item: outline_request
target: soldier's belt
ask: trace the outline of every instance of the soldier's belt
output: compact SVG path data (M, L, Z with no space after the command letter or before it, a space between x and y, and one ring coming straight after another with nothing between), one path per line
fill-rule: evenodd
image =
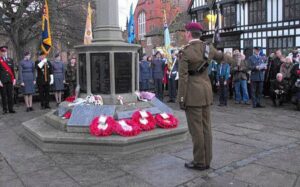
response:
M190 76L200 75L201 74L208 68L209 64L207 63L205 63L203 64L196 69L198 70L189 70L188 72Z

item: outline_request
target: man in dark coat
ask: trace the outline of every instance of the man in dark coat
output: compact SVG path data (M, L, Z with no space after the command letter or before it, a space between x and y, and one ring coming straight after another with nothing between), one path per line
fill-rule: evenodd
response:
M11 113L15 113L14 109L13 108L13 88L16 83L15 75L14 70L14 64L12 59L8 57L7 58L7 53L8 47L6 46L1 46L0 49L0 56L1 54L0 61L0 86L1 96L2 100L3 114L6 114L7 112Z
M155 92L156 96L159 100L163 101L163 82L164 74L165 62L162 58L162 56L160 52L158 51L156 54L154 59L152 63L152 75L154 82L155 88Z
M271 97L273 103L276 108L277 104L276 100L278 100L279 101L279 105L282 105L286 98L286 96L288 89L288 82L283 79L283 75L280 73L278 73L276 79L271 81L271 85L270 89Z
M213 96L212 89L208 73L208 62L213 59L219 62L223 60L231 64L233 63L233 59L230 57L219 52L211 45L205 43L199 39L203 28L199 23L190 23L186 25L186 38L189 42L180 53L179 68L179 81L178 98L181 110L185 110L186 114L189 131L192 137L193 145L193 154L194 158L192 162L186 163L185 166L190 169L205 170L210 168L212 157L212 135L211 126L210 107L213 102Z
M265 76L264 72L267 68L266 64L264 63L262 59L259 55L260 49L259 47L255 47L253 51L254 51L254 54L250 57L249 58L249 66L251 70L251 82L252 100L253 108L260 108L265 107L261 105L261 99L263 90L264 76Z
M44 52L40 52L40 55L38 61L35 62L37 73L37 82L40 98L41 105L42 109L48 109L50 108L49 104L49 100L50 84L51 86L54 82L53 72L51 63L47 60Z
M172 59L173 61L169 68L168 73L168 84L169 98L170 98L168 102L170 102L175 103L176 97L176 91L177 93L176 86L176 79L177 81L179 77L178 70L178 60L177 53L179 52L174 51L172 54Z
M152 74L151 61L150 63L147 59L147 55L144 55L142 61L141 60L139 64L140 72L140 81L141 85L140 90L143 91L149 91L150 86L149 85L150 81L152 78Z

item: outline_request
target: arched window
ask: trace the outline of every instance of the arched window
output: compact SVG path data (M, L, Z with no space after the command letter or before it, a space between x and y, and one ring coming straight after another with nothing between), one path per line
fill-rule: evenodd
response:
M146 21L145 12L143 11L139 14L138 19L138 31L139 39L144 40L144 37L146 33Z

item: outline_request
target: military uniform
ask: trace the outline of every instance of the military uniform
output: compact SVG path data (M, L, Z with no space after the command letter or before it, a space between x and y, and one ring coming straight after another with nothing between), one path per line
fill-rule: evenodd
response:
M202 41L198 39L192 39L189 43L180 53L179 68L179 83L178 98L181 109L185 109L189 131L192 137L193 145L193 152L194 160L190 163L186 163L186 167L193 169L205 170L209 168L212 158L212 143L211 120L210 107L213 103L213 97L212 88L208 74L208 62L213 59L219 62L223 60L229 63L233 63L233 59L219 52L211 45L207 45ZM200 71L195 71L202 67ZM194 25L199 23L190 23Z
M50 108L49 103L49 99L50 85L53 84L54 80L53 79L53 69L51 63L48 61L45 62L43 66L39 66L39 65L41 61L36 61L35 64L36 64L37 76L37 84L39 92L40 100L42 109L43 108Z
M7 113L8 111L11 113L15 113L15 111L13 109L13 85L15 81L14 64L12 59L10 58L8 58L0 57L0 61L1 61L6 64L9 69L10 67L11 73L12 71L13 76L10 75L9 70L7 70L0 62L0 80L3 86L4 87L0 87L1 92L2 104L3 109L3 113Z

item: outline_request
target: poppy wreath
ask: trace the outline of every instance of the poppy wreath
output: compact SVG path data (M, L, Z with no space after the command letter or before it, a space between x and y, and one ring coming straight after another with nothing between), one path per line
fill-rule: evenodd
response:
M67 111L64 115L63 118L66 119L70 119L72 114L71 111Z
M149 131L154 129L156 127L156 123L155 119L150 112L142 111L135 111L132 116L132 120L137 124L138 124L141 129L145 131Z
M102 116L100 116L93 119L90 125L90 131L91 135L98 136L111 136L114 131L114 126L116 122L115 121L112 117Z
M132 120L120 120L115 123L115 133L119 134L118 135L126 137L135 136L141 133L141 129L137 123L136 123Z
M174 128L178 127L178 123L179 123L178 119L173 116L175 115L163 113L161 114L156 115L157 126L159 126L161 128L167 129Z
M70 96L65 99L66 102L70 102L71 103L75 101L75 96Z

